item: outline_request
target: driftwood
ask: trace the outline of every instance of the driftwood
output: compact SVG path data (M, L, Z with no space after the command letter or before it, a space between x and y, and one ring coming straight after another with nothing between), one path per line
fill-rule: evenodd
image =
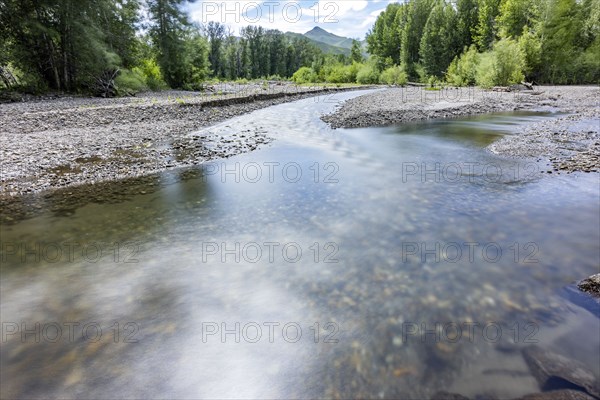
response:
M107 70L103 72L101 76L96 77L94 90L97 96L104 97L113 97L117 95L117 90L115 84L115 78L119 75L120 71L117 67L116 69Z
M407 86L421 87L425 87L426 85L426 84L411 82L407 82L406 85Z
M531 90L535 89L532 87L535 85L532 83L528 83L524 81L523 81L520 83L528 89Z
M510 86L496 86L492 88L492 91L499 92L509 92L524 91L533 90L533 83L522 82L519 84L514 84Z

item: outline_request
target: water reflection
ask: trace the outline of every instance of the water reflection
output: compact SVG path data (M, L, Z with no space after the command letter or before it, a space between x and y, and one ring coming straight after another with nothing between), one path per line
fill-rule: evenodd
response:
M519 353L529 337L542 347L564 350L598 373L598 320L556 294L562 286L596 271L599 263L598 175L546 177L529 164L493 156L482 147L501 134L511 134L519 124L551 115L505 115L382 128L330 131L317 118L335 105L310 99L227 121L227 129L263 128L279 139L266 149L197 168L166 173L142 184L130 180L106 189L113 202L99 201L75 208L68 218L49 213L14 225L1 227L3 250L1 293L3 332L1 355L2 397L312 398L316 397L427 398L443 388L471 396L515 397L540 390ZM53 262L42 256L38 262L6 248L6 244L67 243L106 245L104 256L96 260L89 254ZM464 336L456 342L444 327L451 322L462 328ZM504 333L492 341L482 329L492 323ZM54 322L63 327L62 339L51 344ZM77 323L73 340L68 338L65 323ZM247 168L261 168L260 180ZM467 340L468 326L474 327L473 340ZM102 337L95 340L96 327L102 328ZM22 326L32 332L22 338Z

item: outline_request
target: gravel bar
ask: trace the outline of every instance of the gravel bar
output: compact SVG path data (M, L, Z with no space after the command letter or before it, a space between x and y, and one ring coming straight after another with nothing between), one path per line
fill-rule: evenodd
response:
M367 88L363 87L341 88L305 87L288 84L273 83L262 85L240 85L226 84L217 86L209 93L170 91L142 94L136 97L108 99L73 97L61 97L0 105L0 205L9 198L61 188L141 176L179 167L195 165L218 158L225 158L255 149L273 140L266 132L251 131L189 136L196 130L236 116L274 105L326 93Z
M447 88L437 91L428 90L421 87L410 87L394 88L362 96L349 100L333 113L322 118L334 128L350 128L393 125L408 122L438 118L447 118L496 112L522 110L559 112L566 114L555 119L528 125L515 135L508 135L487 147L496 154L547 162L547 172L559 171L570 172L580 171L589 172L600 172L600 127L599 86L540 86L531 91L499 92L487 91L476 88Z

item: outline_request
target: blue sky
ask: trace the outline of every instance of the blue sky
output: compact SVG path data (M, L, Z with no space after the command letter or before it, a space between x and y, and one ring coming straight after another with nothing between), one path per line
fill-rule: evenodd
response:
M220 22L230 26L234 34L239 34L239 28L249 25L259 25L267 28L300 33L304 33L317 26L335 34L353 38L364 39L366 33L370 29L379 13L385 9L388 4L398 0L302 0L298 1L288 0L263 0L259 1L239 0L217 1L202 0L190 4L188 8L192 20L201 23L206 23L210 21Z

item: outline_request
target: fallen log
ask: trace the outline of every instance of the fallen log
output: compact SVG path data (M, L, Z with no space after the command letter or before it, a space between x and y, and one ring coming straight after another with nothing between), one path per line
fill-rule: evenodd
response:
M528 89L531 90L533 90L533 83L530 83L523 81L520 83Z
M406 86L420 87L424 87L427 85L425 84L413 82L408 82L407 81Z

